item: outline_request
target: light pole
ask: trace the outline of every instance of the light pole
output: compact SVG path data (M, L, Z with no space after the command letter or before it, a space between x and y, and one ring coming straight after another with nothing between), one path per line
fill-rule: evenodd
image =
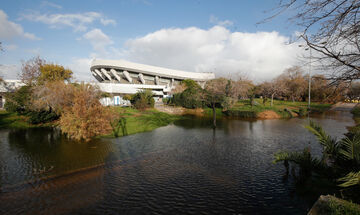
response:
M309 68L308 75L309 73L308 84L308 111L310 111L311 101L311 66L312 54L311 49L312 48L308 47L304 49L307 51L308 49L310 53L309 64ZM303 45L299 45L299 47L304 47Z

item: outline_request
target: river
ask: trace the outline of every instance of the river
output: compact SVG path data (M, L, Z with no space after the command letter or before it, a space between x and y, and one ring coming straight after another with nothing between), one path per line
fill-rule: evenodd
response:
M114 139L107 138L97 139L89 143L81 143L68 140L56 130L43 128L25 129L0 129L0 214L177 214L306 214L318 196L300 195L295 190L292 178L284 180L285 169L283 165L272 163L274 153L283 150L301 150L305 147L310 147L313 155L320 155L321 149L314 136L302 126L308 122L307 118L280 119L251 121L232 119L218 119L218 128L214 131L209 120L194 118L188 118L150 132L142 133ZM328 133L339 138L347 132L346 127L355 124L350 113L336 112L312 117L310 118L321 125Z

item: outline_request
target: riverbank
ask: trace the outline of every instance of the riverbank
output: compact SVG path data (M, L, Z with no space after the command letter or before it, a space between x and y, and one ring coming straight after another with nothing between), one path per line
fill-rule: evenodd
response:
M24 115L19 115L16 113L11 113L4 110L0 110L0 128L18 128L22 129L40 127L51 127L55 125L57 123L53 122L44 124L31 124L29 120L29 117Z
M356 125L350 128L349 129L351 133L360 133L360 104L358 104L358 105L354 107L351 111L352 115L353 113L353 118L355 122Z
M225 116L242 118L255 119L270 119L289 118L307 115L308 103L306 102L294 102L290 101L274 100L272 107L269 100L264 104L262 103L262 99L255 99L255 105L251 106L249 99L238 101L233 107L226 111L224 111L220 108L216 108L216 113L217 117L221 117ZM181 107L163 105L159 105L155 108L161 112L170 113L168 114L186 115L188 114L200 116L212 116L212 108L196 109L188 109ZM310 109L312 113L321 113L331 109L332 104L312 102Z
M345 200L339 199L333 196L329 195L325 196L320 196L319 198L309 212L308 215L359 215L360 213L360 206L351 202Z
M111 107L121 115L124 119L124 128L119 130L116 135L114 133L110 134L103 135L103 137L118 137L138 133L151 131L155 129L160 127L165 126L181 118L182 116L165 113L159 111L155 109L150 109L142 111L128 107ZM57 125L56 121L44 124L31 124L29 121L29 117L25 115L19 115L15 113L10 113L4 110L0 110L0 129L11 128L16 128L21 129L41 127L53 127Z
M272 107L269 99L264 105L262 99L255 99L255 105L251 106L250 100L241 100L235 104L232 108L224 113L228 116L232 116L244 118L270 119L283 118L289 118L307 115L308 103L306 102L294 102L290 101L274 100ZM332 105L331 104L312 102L310 108L310 112L315 113L324 112L330 109Z
M151 131L155 129L160 127L165 126L181 118L183 116L161 112L155 109L149 109L142 111L133 108L127 107L113 107L124 119L122 128L117 131L117 134L113 134L105 135L105 137L113 137L117 136L118 137L138 133Z

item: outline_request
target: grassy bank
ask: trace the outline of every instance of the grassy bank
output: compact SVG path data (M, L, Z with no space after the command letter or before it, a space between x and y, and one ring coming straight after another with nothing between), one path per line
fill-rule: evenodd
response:
M352 133L360 133L360 105L357 105L351 112L353 115L354 120L356 125L348 129Z
M152 109L141 111L127 107L126 108L118 107L112 107L117 111L124 117L124 125L117 133L118 136L122 136L127 135L143 132L151 131L155 129L160 127L165 126L181 118L183 116L173 115L157 111L158 110ZM113 134L105 136L109 137L113 137L115 135Z
M311 209L308 214L313 215L360 215L360 206L351 202L336 198L336 197L328 195L329 196L321 196Z
M274 100L273 106L271 106L271 102L269 98L264 106L262 99L254 99L257 105L251 106L250 104L250 100L242 100L236 103L227 113L228 115L246 118L257 118L262 113L268 111L272 111L276 113L279 118L286 118L301 115L299 116L306 115L308 106L308 102L294 102L290 101ZM331 108L331 104L324 104L313 102L311 104L311 112L323 112Z
M30 123L29 122L29 116L19 115L15 113L10 113L4 110L0 110L0 128L27 128L38 127L51 126L51 124L42 124L34 125Z

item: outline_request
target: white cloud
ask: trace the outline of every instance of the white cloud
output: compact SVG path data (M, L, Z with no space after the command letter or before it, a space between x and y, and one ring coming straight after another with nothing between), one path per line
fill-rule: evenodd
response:
M19 65L13 65L9 64L9 65L4 64L0 64L0 77L6 79L15 79L19 78L17 77L21 69Z
M106 26L110 24L112 25L116 25L116 21L112 19L107 19L101 18L100 21L102 24Z
M37 37L33 34L25 32L24 31L21 25L18 24L10 21L9 22L7 14L4 11L0 10L0 39L11 39L19 36L24 37L28 39L34 40L38 40L41 39Z
M105 34L99 29L94 29L90 31L83 35L83 39L84 38L89 41L95 51L102 53L106 53L106 49L109 45L113 44L113 41Z
M90 58L74 58L69 66L69 68L73 71L75 79L78 81L96 81L92 76L90 69L92 59Z
M17 45L13 44L5 44L4 47L5 50L8 51L13 51L17 49L18 48Z
M52 7L58 9L62 9L62 6L51 2L46 1L42 1L41 6L44 7Z
M253 33L231 32L226 28L222 26L215 26L207 30L204 30L196 27L163 29L138 38L132 39L126 42L125 58L136 62L153 65L189 71L204 72L215 72L216 76L234 77L238 74L246 74L251 78L255 80L261 80L270 79L280 74L287 68L298 63L297 57L301 51L298 47L296 43L287 45L288 38L280 35L278 32L261 32Z
M21 18L36 22L40 22L48 25L52 28L56 28L69 27L73 28L74 31L87 31L88 25L98 21L104 25L108 25L111 24L115 25L117 21L113 20L104 18L102 14L97 12L73 13L75 14L41 14L37 12L31 12L33 13L23 14Z
M216 25L223 26L232 26L233 24L233 22L229 20L222 20L224 21L217 19L219 18L213 15L211 15L209 19L209 22Z

